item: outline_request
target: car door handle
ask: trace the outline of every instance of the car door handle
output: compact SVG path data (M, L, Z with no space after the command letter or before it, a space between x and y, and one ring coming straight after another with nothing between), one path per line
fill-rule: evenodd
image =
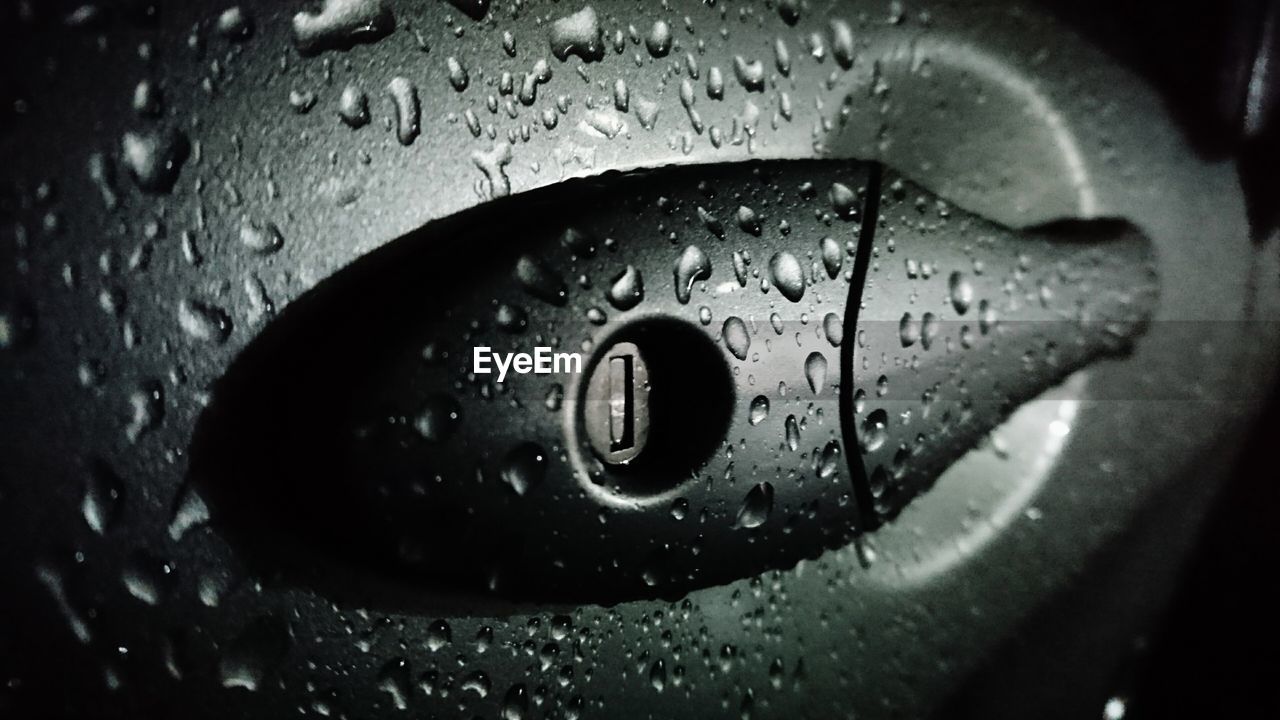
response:
M874 164L845 161L771 161L660 169L574 181L496 201L434 222L351 265L284 310L244 352L217 386L193 440L190 474L218 524L249 560L331 593L358 592L350 583L325 588L325 576L378 573L425 597L610 603L638 597L670 597L814 558L889 519L1013 409L1082 365L1122 348L1138 334L1156 298L1145 238L1122 222L1069 222L1016 233L958 209Z

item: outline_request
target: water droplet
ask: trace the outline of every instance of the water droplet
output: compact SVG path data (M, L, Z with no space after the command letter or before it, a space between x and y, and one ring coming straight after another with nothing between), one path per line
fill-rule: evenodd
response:
M1053 294L1052 288L1042 279L1038 284L1038 297L1041 307L1048 308L1052 302Z
M235 688L254 691L265 683L269 675L285 658L292 640L288 627L283 621L271 616L261 616L249 622L245 627L225 648L218 667L221 685L225 688Z
M921 343L924 350L929 350L933 342L939 331L939 321L933 313L926 312L923 316L921 329L920 333Z
M113 316L118 316L122 314L127 302L127 297L122 289L115 287L109 287L101 290L98 297L99 305L106 314Z
M595 238L577 228L565 228L561 235L561 244L577 258L595 258Z
M910 312L906 312L900 320L899 329L899 336L902 347L908 347L912 345L920 339L921 329L919 321L914 318Z
M136 599L147 605L156 606L161 600L163 595L168 589L167 575L171 572L171 568L146 554L139 552L131 556L122 570L121 579L127 591Z
M238 6L234 6L223 11L219 16L215 27L218 34L223 37L235 41L242 41L251 37L253 33L253 24L251 18Z
M753 426L757 425L764 421L768 416L770 408L770 402L766 396L760 395L751 400L749 411L749 423Z
M784 436L788 449L794 452L799 448L800 438L800 429L797 419L794 414L789 414L784 421Z
M774 490L772 485L766 481L753 486L746 496L736 518L735 527L750 529L758 527L766 522L773 508Z
M167 532L171 540L178 542L192 529L207 523L210 519L209 507L194 485L188 483L183 486L174 504L171 518L167 528Z
M429 650L433 652L438 651L447 645L452 642L452 633L450 625L445 620L441 619L433 622L429 627L427 631L426 644Z
M502 330L509 333L519 333L527 329L528 321L527 313L522 308L505 303L501 303L495 310L495 324Z
M495 199L507 196L511 191L511 185L504 168L512 161L512 148L510 144L505 142L499 142L490 151L474 151L471 158L476 167L483 172L488 182L488 194L490 199Z
M463 680L460 686L462 691L474 693L478 698L482 699L487 697L491 690L491 682L488 676L484 671L477 670L468 674Z
M708 231L718 238L723 239L725 236L725 230L723 224L711 213L701 206L697 206L696 211L698 216Z
M554 382L549 389L544 400L544 405L547 410L554 412L559 410L562 404L564 395L563 385Z
M693 244L686 247L675 264L674 271L674 282L677 299L682 304L687 304L690 300L693 285L695 281L709 279L712 269L710 260L702 250Z
M800 17L801 0L779 0L777 6L779 14L785 23L789 25L795 25Z
M722 336L727 347L734 356L741 360L746 360L751 342L745 322L737 316L730 316L724 323L722 329Z
M604 54L604 45L596 12L592 6L588 5L579 11L554 21L550 30L549 39L551 52L559 61L566 61L570 55L575 55L587 62L601 59Z
M743 231L756 236L760 236L762 232L761 224L755 211L744 205L738 208L736 212L736 219L739 226Z
M514 273L516 279L529 294L554 305L564 305L567 301L567 286L558 275L539 260L528 254L521 256L517 261Z
M862 423L859 441L863 452L872 452L879 449L886 442L888 435L887 429L888 421L887 412L883 409L877 409L869 413Z
M804 370L806 378L811 389L815 395L820 395L822 390L825 386L828 366L828 362L825 356L821 353L816 351L809 354L806 359L804 365Z
M519 496L523 496L540 483L546 474L548 461L545 451L535 443L527 442L519 445L507 452L501 461L500 474L503 481Z
M225 342L232 330L232 321L225 311L218 307L192 299L184 299L178 303L178 317L179 325L188 336L197 340L218 343Z
M96 152L90 154L87 163L87 174L97 189L105 207L109 210L113 210L119 205L119 197L116 190L114 166L111 160L105 153Z
M67 591L65 580L61 571L42 562L37 565L36 570L37 580L46 587L72 632L81 643L88 644L92 641L92 633L85 615L73 605Z
M143 435L159 426L163 419L165 414L163 388L159 382L152 380L147 380L129 395L129 403L131 410L131 417L125 429L126 438L132 443L137 442Z
M649 53L654 57L664 57L669 53L672 43L672 34L670 26L665 20L659 19L653 24L645 42Z
M851 67L854 59L854 45L851 27L845 20L835 19L830 22L830 28L832 36L832 53L837 62L842 68L847 69Z
M339 101L338 114L341 120L353 129L362 127L370 122L370 115L368 105L368 95L353 84L348 84L342 91Z
M833 477L839 470L840 448L839 443L835 440L831 440L825 445L821 454L817 472L817 476L822 479L827 479Z
M614 107L618 112L627 112L630 105L630 96L628 88L625 81L621 78L617 78L614 83L613 89Z
M93 531L100 535L105 534L118 513L124 490L123 482L110 466L100 460L94 460L91 464L81 505L82 513L86 523Z
M457 92L461 92L465 90L469 83L469 75L466 69L456 57L450 56L446 60L449 82Z
M748 61L742 55L735 55L733 60L735 75L741 85L750 92L763 92L765 76L763 63L759 60Z
M37 319L34 309L30 302L24 298L6 303L0 299L0 350L12 349L27 346L32 342L36 334Z
M614 277L607 293L607 299L617 310L624 311L633 308L643 300L643 280L640 272L632 265L627 265L622 273Z
M734 251L732 254L732 262L735 278L741 287L745 287L748 279L747 262L746 257L742 251Z
M536 100L538 85L549 82L552 77L552 71L545 59L538 59L531 72L525 74L518 95L520 102L527 106L532 105ZM552 118L556 115L549 107L546 111L552 113Z
M386 693L390 698L395 708L401 711L408 709L408 702L411 694L410 667L409 662L403 658L393 658L384 664L379 672L377 685L378 689Z
M396 26L394 16L383 0L324 0L318 12L303 11L294 15L292 22L294 41L300 52L309 54L332 48L347 49L358 43L374 42L392 32Z
M248 299L249 308L246 314L250 324L256 324L265 318L274 314L275 310L274 302L270 298L262 281L256 275L250 274L244 278L243 285L245 293Z
M656 102L642 98L637 97L635 103L635 114L637 119L643 128L647 130L651 130L655 127L656 121L660 108Z
M162 98L160 89L154 82L145 79L136 84L132 99L132 106L135 112L141 116L148 117L159 117L162 112Z
M455 399L449 395L439 394L431 397L425 402L414 420L413 426L420 436L429 441L438 442L443 441L453 434L460 422L461 408Z
M256 253L266 255L277 251L284 245L284 239L279 229L274 223L268 222L260 224L245 216L240 223L239 238L242 245Z
M516 684L509 689L504 698L501 710L501 720L525 720L528 710L528 694L524 684Z
M664 661L658 658L651 666L649 674L650 685L656 692L663 692L666 685L666 671Z
M387 86L387 91L391 98L396 112L396 135L400 144L407 146L413 143L420 131L420 105L416 86L404 77L394 77Z
M829 343L834 347L839 347L843 341L843 323L841 318L835 313L827 313L824 317L823 324L824 332Z
M998 314L995 308L986 300L979 301L979 329L982 335L988 334L998 323Z
M170 127L127 132L122 137L122 161L139 188L148 194L163 194L171 190L190 151L189 141L184 134Z
M805 290L805 281L803 269L797 258L789 252L781 251L773 255L769 263L770 273L774 284L785 297L792 302L797 302L803 297Z
M971 305L974 297L974 288L963 273L956 271L950 274L948 284L951 303L956 312L961 315L965 314Z
M595 110L587 112L583 119L584 126L598 135L608 139L612 139L625 132L627 126L622 117L613 110Z
M315 93L310 91L305 91L291 90L289 94L289 104L297 114L306 114L312 109L317 101L317 97Z
M837 182L833 184L830 190L830 199L835 212L840 218L849 219L857 216L857 194L846 185Z
M488 651L493 644L494 639L492 626L485 625L480 627L477 631L475 640L476 644L477 653L482 654Z
M490 0L449 0L450 4L474 20L479 21L483 19L487 13L490 5Z
M707 93L709 98L717 100L723 99L724 93L724 82L722 70L717 66L712 66L708 72L707 81Z
M820 243L820 250L824 266L828 275L831 279L835 279L839 274L843 264L844 253L839 243L830 237L824 237Z

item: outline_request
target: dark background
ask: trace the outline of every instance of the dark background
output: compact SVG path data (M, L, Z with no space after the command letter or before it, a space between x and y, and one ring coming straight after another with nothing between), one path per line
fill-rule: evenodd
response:
M1128 718L1280 718L1280 582L1274 576L1280 568L1280 470L1275 459L1280 436L1280 391L1272 390L1269 405L1240 458L1232 481L1221 492L1203 530L1203 536L1183 570L1180 588L1146 647L1137 648L1124 677L1117 678L1117 695L1128 699ZM1142 0L1047 0L1045 4L1088 39L1153 82L1199 152L1209 157L1238 159L1255 238L1261 241L1275 235L1280 214L1280 146L1274 112L1255 134L1243 129L1245 87L1256 57L1265 56L1279 73L1280 49L1276 41L1280 3L1257 0L1154 2ZM1265 101L1280 93L1280 75L1273 74L1265 81Z
M1270 404L1239 462L1239 471L1217 500L1201 541L1184 572L1180 588L1144 658L1137 658L1129 718L1280 718L1280 583L1275 576L1280 567L1280 484L1276 461L1276 445L1280 440L1280 392L1272 392Z

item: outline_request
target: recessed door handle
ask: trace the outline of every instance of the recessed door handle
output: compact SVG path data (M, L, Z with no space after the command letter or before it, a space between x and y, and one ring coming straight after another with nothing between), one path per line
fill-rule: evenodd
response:
M324 584L324 563L395 577L431 597L493 594L514 601L614 602L636 597L673 596L813 558L890 518L1020 403L1097 357L1119 349L1140 331L1156 296L1142 235L1120 223L1072 223L1017 233L961 211L873 164L839 161L777 161L665 169L576 181L491 203L435 222L354 264L284 311L243 354L217 388L192 447L192 476L219 523L250 558L310 584Z

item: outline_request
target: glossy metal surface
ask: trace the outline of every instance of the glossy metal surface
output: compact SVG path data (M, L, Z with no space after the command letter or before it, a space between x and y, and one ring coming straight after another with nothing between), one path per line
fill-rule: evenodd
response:
M19 3L8 11L0 165L7 189L0 278L6 334L0 357L0 571L6 579L3 666L6 705L79 715L157 712L275 717L291 713L385 715L400 707L438 716L773 717L917 716L935 712L995 657L1009 686L992 711L1021 717L1036 706L1101 708L1116 663L1074 661L1101 647L1119 657L1159 607L1180 555L1275 370L1276 247L1251 241L1234 166L1197 157L1151 87L1042 11L1024 4L899 6L880 3L645 4L591 1L601 47L561 53L587 21L582 3L330 3L331 7L380 4L396 27L314 48L293 3L240 2L248 27L209 2L171 3L154 15L132 2L91 14L61 3ZM279 311L371 251L485 200L610 171L755 159L877 160L959 208L1016 229L1064 218L1121 217L1148 237L1160 294L1149 326L1126 357L1096 363L1015 412L993 443L966 456L894 520L862 540L791 567L689 592L680 600L639 599L610 605L555 603L496 612L434 605L428 594L386 611L251 570L187 482L193 433L214 385ZM1061 653L1007 648L1031 631Z

